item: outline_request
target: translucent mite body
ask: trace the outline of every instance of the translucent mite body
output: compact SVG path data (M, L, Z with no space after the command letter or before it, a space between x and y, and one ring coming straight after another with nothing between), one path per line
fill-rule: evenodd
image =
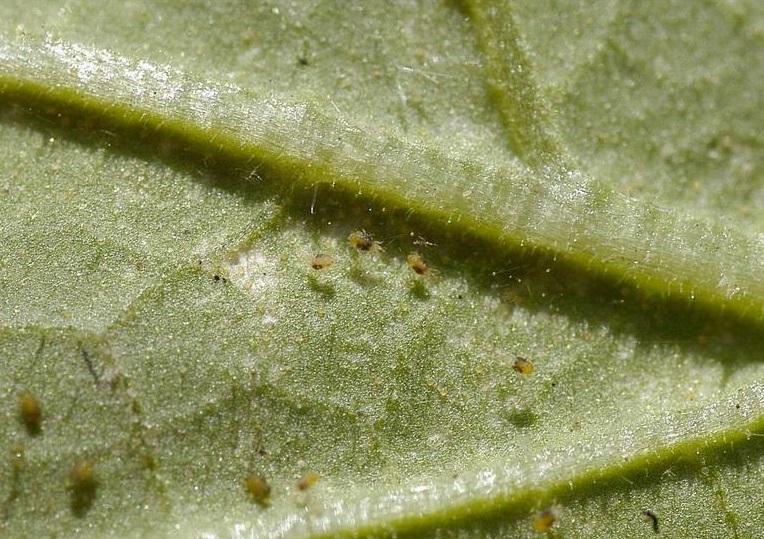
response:
M332 266L335 260L329 255L319 253L312 258L311 263L311 267L315 270L323 270L328 268Z
M374 240L370 234L364 230L356 231L350 233L348 237L348 243L354 248L360 251L368 252L369 251L381 251L383 250L380 243Z
M541 533L546 532L550 530L557 520L557 515L555 509L550 508L536 514L533 520L532 525L533 531Z
M523 375L529 375L533 373L535 369L534 364L529 360L525 358L518 356L513 364L513 370Z
M417 252L413 252L408 255L406 260L409 267L414 272L419 275L426 275L431 272L423 257Z
M70 505L74 514L81 517L91 508L95 500L98 483L94 472L95 464L93 460L87 459L81 459L74 463L68 475L68 488L71 496Z
M262 504L267 502L271 493L271 488L266 479L259 475L255 474L251 474L244 479L244 484L245 488L255 502Z
M319 481L320 477L319 475L313 472L308 472L298 481L297 486L299 490L304 491L308 489L314 485Z
M22 422L29 433L33 435L37 434L41 431L42 413L42 407L40 401L31 392L25 391L19 397L19 415Z
M87 459L75 461L69 473L69 487L73 490L81 490L89 488L95 484L94 467L94 461Z

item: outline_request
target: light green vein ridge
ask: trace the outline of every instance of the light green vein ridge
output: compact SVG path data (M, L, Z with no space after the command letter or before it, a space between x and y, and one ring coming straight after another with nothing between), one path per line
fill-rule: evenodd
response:
M566 156L545 104L540 98L536 84L532 79L532 69L519 42L520 38L512 13L511 2L504 0L498 1L462 0L463 8L471 19L486 61L484 69L486 83L508 131L508 142L512 150L534 169L553 163L568 163L571 159Z

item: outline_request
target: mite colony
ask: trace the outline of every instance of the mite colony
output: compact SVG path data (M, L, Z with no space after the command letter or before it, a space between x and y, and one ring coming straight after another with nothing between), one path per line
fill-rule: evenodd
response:
M67 488L71 496L71 509L77 516L83 516L90 508L96 496L96 491L98 484L94 472L95 461L87 459L76 460L68 474ZM28 390L19 395L18 402L19 419L30 436L36 436L41 432L43 413L42 405L39 399ZM24 447L17 443L11 450L11 460L14 473L18 475L24 460Z
M271 487L267 480L262 476L257 474L250 474L243 481L245 489L253 501L266 507L270 503ZM316 484L320 480L320 476L314 472L308 472L297 481L296 486L299 491L306 491Z
M91 459L79 459L74 462L67 475L66 489L70 494L70 504L72 512L79 517L84 516L94 503L99 483L95 474L95 461ZM19 419L30 435L35 435L40 432L42 419L42 406L38 398L30 392L26 391L19 395L18 401ZM252 501L264 506L270 505L271 486L263 476L254 473L244 477L243 484ZM17 479L24 464L24 447L20 444L14 444L10 452L10 461L14 475ZM298 480L296 486L299 491L307 491L320 480L320 476L314 472L308 472ZM328 260L323 260L322 267L327 267L331 262L331 258L327 256ZM18 495L16 487L12 491L12 498ZM134 412L138 402L133 402Z
M68 474L67 488L71 495L71 508L74 513L81 517L91 507L95 499L98 482L95 475L95 461L87 458L75 461ZM18 401L19 419L30 435L36 435L41 431L43 408L38 398L30 392L26 391L19 395ZM252 501L265 506L269 504L272 487L263 476L253 473L243 478L243 486ZM365 231L353 231L348 237L348 244L360 252L383 251L381 244ZM551 529L557 518L556 512L551 508L538 513L533 519L532 526L536 532L545 532ZM423 276L435 273L418 252L412 252L406 256L406 264L416 275ZM310 267L317 271L325 270L334 264L333 256L319 252L310 261ZM320 476L313 472L308 472L297 481L296 486L299 491L307 491L320 480ZM512 368L521 375L530 375L534 370L534 365L530 360L517 356ZM23 461L23 446L19 446L11 452L14 466L21 468ZM643 515L651 519L656 534L658 530L658 519L651 511L644 511ZM213 278L217 281L222 279L216 274ZM133 407L137 404L134 400Z
M379 252L384 250L379 242L374 240L372 236L364 230L351 232L348 237L348 241L349 245L358 251L364 252L375 251ZM422 255L417 252L412 252L406 258L407 265L416 275L424 276L435 272L429 268ZM310 264L313 269L319 271L329 268L334 264L334 260L330 255L322 253L317 253L311 260Z

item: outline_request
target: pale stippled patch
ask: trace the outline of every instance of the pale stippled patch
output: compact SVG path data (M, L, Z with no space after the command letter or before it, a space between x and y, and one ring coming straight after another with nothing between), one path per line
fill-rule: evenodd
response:
M278 285L278 261L275 256L258 249L249 249L240 251L229 257L227 267L230 280L235 284L257 296L263 295L266 291L276 289Z

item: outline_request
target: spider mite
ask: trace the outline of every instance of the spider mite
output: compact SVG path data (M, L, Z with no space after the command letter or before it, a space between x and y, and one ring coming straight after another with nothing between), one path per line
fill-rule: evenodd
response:
M92 506L96 497L96 492L98 484L94 471L95 464L93 460L87 459L82 459L75 462L70 470L68 478L68 490L70 491L71 499L70 503L72 512L77 516L82 517Z
M333 265L334 259L329 255L319 253L312 258L311 263L311 267L315 270L321 270L326 269Z
M39 434L41 429L42 415L42 407L40 401L31 392L25 391L19 397L19 416L27 431L33 435Z
M244 484L245 488L255 502L262 504L267 503L271 492L271 487L265 478L256 474L249 474L244 480Z
M420 254L416 252L412 252L406 257L407 264L416 274L421 275L425 275L430 273L430 269Z
M76 491L82 491L94 488L96 483L94 471L95 465L94 461L89 459L83 459L75 462L69 473L69 489Z
M355 231L350 233L348 237L348 241L351 246L360 251L379 251L383 250L379 242L375 241L370 234L363 230L359 231Z
M551 507L536 514L532 523L533 530L540 533L549 531L555 523L557 519L557 512Z
M533 373L535 368L533 363L529 360L523 357L517 356L512 368L517 372L523 375L529 375Z
M319 481L320 477L319 475L313 472L308 472L298 481L297 486L298 490L304 491L308 489L314 485Z

